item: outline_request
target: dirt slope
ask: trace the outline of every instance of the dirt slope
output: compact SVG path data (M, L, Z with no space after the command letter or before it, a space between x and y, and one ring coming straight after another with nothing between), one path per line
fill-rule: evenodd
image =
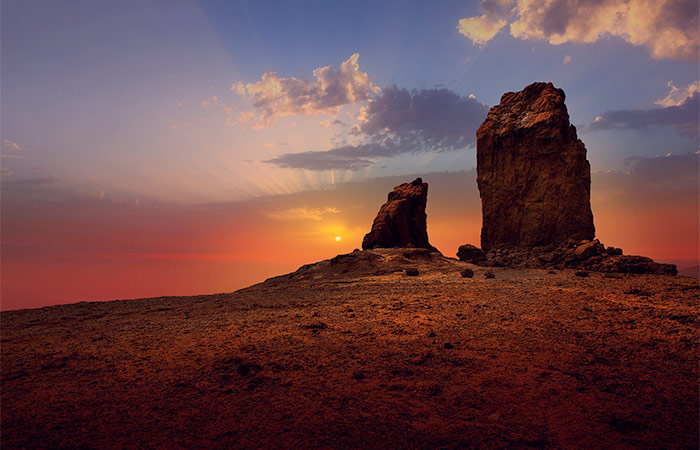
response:
M571 271L550 272L532 269L486 269L417 250L372 250L302 268L298 272L230 294L76 304L0 313L2 362L1 427L2 448L322 448L326 449L543 448L620 448L677 449L698 448L698 279L644 275L578 277ZM474 269L475 278L462 278L459 273L464 266ZM416 277L398 271L409 266L420 270ZM484 279L485 270L494 271L495 279Z

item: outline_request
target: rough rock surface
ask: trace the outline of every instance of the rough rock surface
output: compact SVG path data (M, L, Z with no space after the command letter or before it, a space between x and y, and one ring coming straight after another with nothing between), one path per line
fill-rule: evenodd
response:
M698 449L699 331L698 279L630 274L610 278L594 272L582 279L566 268L554 274L539 269L489 268L497 277L486 280L483 268L421 249L377 249L343 255L234 293L75 304L0 313L2 335L0 375L0 435L2 450L21 449L374 449ZM420 270L420 277L410 277L401 272L410 266ZM473 278L462 278L459 272L468 266L476 272Z
M388 194L388 200L380 209L374 220L371 231L365 235L362 245L363 249L406 247L426 248L432 251L437 251L428 241L426 208L427 200L428 184L423 182L420 177L410 183L405 183L395 187L393 191Z
M606 247L596 239L578 241L570 240L560 245L552 245L544 247L524 248L505 248L493 249L486 254L486 259L478 264L487 266L506 267L555 268L571 268L584 269L601 272L608 272L640 274L676 275L678 271L675 265L671 264L657 263L647 257L631 255L623 255L621 249L613 247Z
M482 201L483 222L481 236L481 248L485 251L501 247L534 247L565 242L569 239L590 240L595 236L590 200L590 167L583 142L578 139L575 127L570 124L563 90L556 88L550 83L535 83L516 93L508 92L502 96L500 104L491 108L486 119L477 132L477 181Z
M469 244L464 244L458 248L457 254L458 260L476 264L477 264L486 260L486 256L484 252L479 248L473 245Z

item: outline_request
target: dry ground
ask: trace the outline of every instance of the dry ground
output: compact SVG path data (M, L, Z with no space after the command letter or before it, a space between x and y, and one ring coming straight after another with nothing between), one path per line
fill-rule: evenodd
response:
M327 262L230 294L76 304L0 313L2 332L1 448L212 448L435 449L439 448L698 449L698 280L684 277L633 275L577 277L571 270L493 269L495 279L484 279L486 269L435 256L407 255L388 250L346 261ZM416 277L392 271L408 265L422 272ZM471 266L475 278L461 278L459 270Z

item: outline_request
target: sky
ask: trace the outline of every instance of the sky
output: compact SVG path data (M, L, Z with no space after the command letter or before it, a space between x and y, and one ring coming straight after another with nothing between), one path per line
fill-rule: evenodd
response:
M228 292L358 247L391 188L419 176L429 183L428 231L432 244L451 257L461 243L478 244L482 216L475 180L475 131L504 92L517 91L536 81L550 81L566 92L569 115L587 149L592 171L592 205L597 234L603 243L684 267L699 263L699 24L697 0L500 0L427 2L229 1L62 1L2 0L0 7L0 119L2 142L0 165L1 276L0 309L7 310L92 300Z

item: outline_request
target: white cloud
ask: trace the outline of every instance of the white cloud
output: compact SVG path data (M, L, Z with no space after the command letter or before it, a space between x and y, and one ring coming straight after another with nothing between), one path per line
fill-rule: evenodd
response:
M572 56L570 55L565 55L562 62L562 66L566 66L571 62Z
M506 20L497 18L493 19L485 14L477 17L465 18L459 20L457 28L459 33L462 34L471 40L475 44L480 45L484 45L489 41L507 24Z
M336 70L331 66L317 67L313 72L314 79L282 78L275 72L265 72L259 82L244 84L240 81L231 87L233 91L252 100L254 106L260 113L256 118L257 129L272 125L281 117L289 115L315 115L323 113L334 116L343 105L356 104L368 100L372 94L380 93L380 89L371 82L367 73L360 71L358 62L359 54L355 53Z
M475 28L471 35L460 31L476 43L482 45L493 38L504 20L510 20L510 34L518 39L545 40L554 45L570 42L581 43L591 43L608 36L618 37L634 45L647 47L653 59L699 60L699 39L698 0L504 0L498 9L484 6L493 4L493 0L483 0L480 8L486 12L481 16L461 19L460 23L472 24Z
M654 103L665 107L674 106L678 106L683 103L695 93L700 92L700 81L691 82L689 85L684 88L679 88L674 85L672 81L668 81L667 86L671 88L667 96L657 101Z

